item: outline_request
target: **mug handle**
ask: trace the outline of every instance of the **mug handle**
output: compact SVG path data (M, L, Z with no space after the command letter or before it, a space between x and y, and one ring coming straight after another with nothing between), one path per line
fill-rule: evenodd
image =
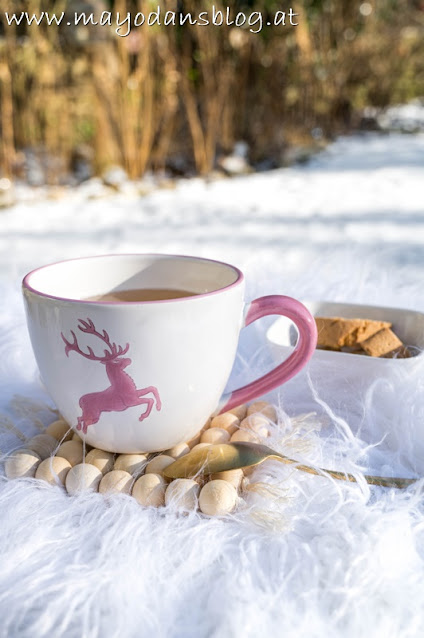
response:
M302 303L288 296L270 295L256 299L246 306L244 314L244 328L258 319L270 315L282 315L293 321L298 329L299 336L294 350L286 360L275 368L258 379L232 392L223 395L215 414L220 414L249 401L265 394L294 377L309 361L316 347L317 339L317 328L314 318Z

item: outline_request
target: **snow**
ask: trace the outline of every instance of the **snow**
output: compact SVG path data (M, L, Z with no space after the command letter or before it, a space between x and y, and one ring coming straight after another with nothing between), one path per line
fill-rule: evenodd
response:
M409 103L401 105L395 105L385 109L377 115L377 119L378 123L383 130L399 131L411 133L424 130L424 100L417 98Z
M397 263L413 261L416 267L419 263L418 253L422 236L424 136L370 136L341 138L306 166L282 169L250 176L206 182L202 179L180 180L174 189L157 190L142 199L133 193L97 199L87 198L88 185L78 188L67 198L57 201L44 200L22 203L0 214L0 262L7 279L14 271L18 276L39 263L68 257L118 251L171 251L227 259L244 267L253 257L266 256L296 264L328 251L332 254L344 254L347 246L365 246L370 254L384 247L389 259ZM415 256L405 255L405 245Z
M346 485L274 467L259 476L280 488L279 498L257 509L242 511L230 520L184 519L142 510L129 499L116 499L107 506L99 494L71 500L57 490L37 488L32 481L0 481L0 559L0 609L5 635L128 636L255 636L259 635L336 636L385 636L398 638L423 635L424 552L420 487L401 492ZM246 271L248 299L276 292L306 299L325 299L423 309L422 283L424 272L424 135L391 134L342 137L306 165L230 179L177 181L174 188L158 189L142 197L129 185L124 192L108 197L94 180L54 200L44 191L19 187L19 204L0 213L0 410L29 435L35 434L33 421L12 407L14 394L49 402L40 385L27 337L19 284L24 274L38 265L72 257L115 252L168 252L204 256L233 263ZM424 438L421 378L413 378L386 389L386 424L403 428L406 443L398 449L382 444L370 450L367 442L346 433L345 424L324 425L320 419L292 421L286 415L302 412L302 405L285 406L276 446L283 435L304 460L359 471L424 473L423 459L414 454L413 434ZM245 330L230 384L237 385L268 366L263 325ZM2 453L20 444L8 428L0 436ZM378 418L374 394L365 408L369 419ZM38 416L45 424L53 418L43 409ZM282 397L277 391L273 397L278 405Z

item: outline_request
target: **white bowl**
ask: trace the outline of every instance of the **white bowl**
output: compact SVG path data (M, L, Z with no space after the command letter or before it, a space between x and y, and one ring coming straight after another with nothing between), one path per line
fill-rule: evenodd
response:
M377 442L383 438L390 439L390 429L388 425L399 412L396 407L396 399L407 401L408 391L412 381L422 376L424 369L424 314L417 311L386 307L319 301L303 302L314 316L371 319L392 322L394 331L404 344L411 347L416 356L404 359L377 358L364 355L323 350L316 350L307 368L280 389L287 413L321 409L345 420L353 432L360 435L367 441ZM267 339L274 360L280 362L289 354L297 339L297 331L288 318L280 317L267 330ZM392 443L398 447L399 437L397 432ZM424 442L424 425L422 437Z

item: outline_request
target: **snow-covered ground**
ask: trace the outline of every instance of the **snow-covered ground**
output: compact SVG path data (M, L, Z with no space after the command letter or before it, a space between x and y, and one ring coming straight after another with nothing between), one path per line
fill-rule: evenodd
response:
M410 136L393 134L386 136L369 135L347 139L341 138L307 165L208 183L201 179L180 180L175 189L158 190L143 198L129 194L91 200L93 189L84 185L59 201L28 201L0 213L0 263L5 282L10 283L10 276L20 277L28 269L41 263L74 256L121 251L171 251L226 259L245 267L261 258L272 260L284 270L303 269L317 257L342 256L349 250L363 247L369 255L379 254L384 262L422 268L421 246L424 238L423 215L424 135Z
M419 488L406 495L337 484L274 469L267 480L284 482L288 497L280 496L270 519L278 515L288 523L285 529L271 535L242 515L230 522L160 517L117 501L109 510L94 494L91 501L70 500L55 491L39 490L29 482L2 483L0 491L0 558L7 567L0 576L0 614L6 624L5 635L111 636L243 637L264 635L309 636L420 636L424 630L424 551ZM142 198L131 191L106 198L91 198L89 186L82 186L60 200L26 200L0 214L0 412L13 413L10 402L15 393L46 400L38 382L26 332L19 287L22 276L35 266L69 257L116 252L166 252L201 255L234 263L246 271L249 298L274 292L310 299L331 299L424 309L424 135L367 135L339 139L307 165L209 183L201 179L178 181L174 189L157 190ZM403 472L424 472L424 464L414 453L413 433L423 436L418 449L424 449L422 378L411 378L390 389L388 400L392 410L387 426L403 428L408 445L400 450L381 448L367 451L366 442L337 433L336 439L321 438L318 425L298 431L313 438L309 452L315 462L344 460L346 467ZM244 337L232 382L237 383L265 365L263 330L257 329ZM2 452L17 444L10 431L0 439ZM152 528L157 535L161 555L147 536ZM375 404L365 406L370 419L379 418ZM99 524L98 550L88 540ZM54 533L47 530L41 511L48 517ZM63 611L73 597L72 614ZM61 538L53 556L54 539ZM166 608L166 621L157 620ZM96 615L97 603L104 616ZM64 625L55 631L61 617ZM291 414L292 406L282 405Z

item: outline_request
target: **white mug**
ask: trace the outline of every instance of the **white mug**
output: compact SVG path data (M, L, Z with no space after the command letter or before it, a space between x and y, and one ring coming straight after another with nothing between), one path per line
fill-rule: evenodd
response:
M294 376L309 360L316 346L316 328L314 319L302 304L288 297L273 295L244 304L244 277L236 267L212 260L186 256L135 254L101 256L70 260L42 267L31 272L23 279L23 292L30 338L43 382L64 418L90 445L112 452L127 453L161 451L189 439L199 431L210 415L222 412L264 394ZM262 316L279 313L294 320L299 332L298 343L289 358L266 375L229 395L222 394L232 369L241 328ZM86 299L106 293L140 288L185 290L192 292L193 296L153 301L124 302L90 301Z

